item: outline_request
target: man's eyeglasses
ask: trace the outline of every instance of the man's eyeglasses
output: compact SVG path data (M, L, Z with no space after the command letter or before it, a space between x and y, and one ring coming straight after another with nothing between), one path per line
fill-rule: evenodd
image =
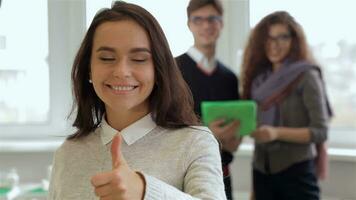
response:
M273 36L268 36L268 41L270 42L274 41L273 42L279 43L278 44L286 42L290 40L291 36L290 34L279 34L281 35Z
M221 22L222 22L222 17L220 16L212 16L214 15L206 17L196 16L192 16L190 17L190 21L196 25L200 25L204 23L204 21L206 21L210 24L215 24Z

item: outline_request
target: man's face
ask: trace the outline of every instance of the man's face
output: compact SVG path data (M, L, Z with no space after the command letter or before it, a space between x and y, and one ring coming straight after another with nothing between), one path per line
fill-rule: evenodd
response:
M188 24L189 28L193 34L194 39L195 41L195 45L198 47L203 47L215 46L215 44L219 36L221 30L223 26L222 19L222 17L215 8L211 5L207 5L207 6L202 7L192 12L188 20Z

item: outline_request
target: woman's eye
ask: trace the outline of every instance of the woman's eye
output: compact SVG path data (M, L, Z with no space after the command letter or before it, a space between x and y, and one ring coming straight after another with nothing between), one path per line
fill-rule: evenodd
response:
M115 60L115 58L109 57L100 57L99 59L105 62L110 62Z
M148 60L146 59L136 58L138 59L132 59L132 61L137 62L144 62Z

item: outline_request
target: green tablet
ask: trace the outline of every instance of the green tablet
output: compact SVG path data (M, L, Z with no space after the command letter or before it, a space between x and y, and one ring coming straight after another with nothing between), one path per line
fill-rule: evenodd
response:
M240 120L240 128L237 132L237 135L243 136L248 135L256 129L257 109L256 103L254 101L246 100L237 100L235 101L206 101L202 102L201 106L203 122L206 126L212 122L218 119L225 119L225 122L228 123L233 120Z

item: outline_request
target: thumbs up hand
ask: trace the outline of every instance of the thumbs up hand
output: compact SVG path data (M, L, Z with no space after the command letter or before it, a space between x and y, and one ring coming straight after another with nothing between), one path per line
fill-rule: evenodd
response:
M112 163L112 171L97 174L91 178L91 182L95 189L95 194L102 200L139 200L143 199L144 193L144 182L143 177L136 172L131 169L127 164L121 152L121 137L118 133L113 139L111 147Z

